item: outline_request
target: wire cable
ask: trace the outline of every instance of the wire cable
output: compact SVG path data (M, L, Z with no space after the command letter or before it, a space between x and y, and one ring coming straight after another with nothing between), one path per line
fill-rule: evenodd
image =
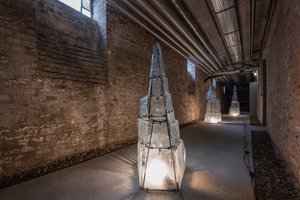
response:
M255 197L257 200L255 190L255 174L253 170L251 169L250 160L250 151L248 147L247 138L247 125L245 121L243 123L244 132L243 141L243 153L244 151L243 158L243 162L247 169L248 169L250 177L251 177L251 184L253 188Z

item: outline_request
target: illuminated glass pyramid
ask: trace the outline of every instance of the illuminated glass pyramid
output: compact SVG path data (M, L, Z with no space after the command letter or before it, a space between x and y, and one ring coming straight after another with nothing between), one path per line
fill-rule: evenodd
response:
M211 84L207 93L207 98L206 111L205 115L204 122L209 123L216 123L221 122L222 118L221 112L220 111L221 107L220 105L220 101L217 97L216 92L216 81L213 79Z
M138 125L138 134L139 138L138 145L138 170L140 187L144 189L163 190L176 190L180 189L182 180L186 165L186 154L184 144L180 137L179 125L177 120L175 118L171 96L169 92L168 83L165 72L165 68L163 63L161 49L159 43L154 46L153 50L150 74L150 79L147 96L143 97L140 101L140 111Z
M230 108L229 109L229 115L234 116L239 116L240 114L240 107L239 102L237 97L237 93L236 86L234 86L233 94Z

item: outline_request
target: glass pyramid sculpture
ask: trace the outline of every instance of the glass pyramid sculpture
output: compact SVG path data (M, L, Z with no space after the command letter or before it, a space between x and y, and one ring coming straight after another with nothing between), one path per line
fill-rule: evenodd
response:
M221 122L222 118L221 112L220 111L221 107L220 105L220 101L217 97L216 92L216 81L213 79L211 84L207 93L207 98L206 111L205 115L204 122L209 123L216 123Z
M229 109L229 115L234 116L239 116L240 114L240 107L239 102L237 97L237 93L236 86L234 86L233 94L230 108Z
M178 121L175 119L174 110L172 105L172 101L168 86L168 80L166 77L165 68L163 63L160 45L157 43L153 49L150 73L150 78L148 90L148 94L140 100L140 110L138 124L138 135L139 139L138 144L138 166L139 184L142 189L163 190L176 190L180 189L182 180L186 165L186 153L183 141L180 138L180 134Z

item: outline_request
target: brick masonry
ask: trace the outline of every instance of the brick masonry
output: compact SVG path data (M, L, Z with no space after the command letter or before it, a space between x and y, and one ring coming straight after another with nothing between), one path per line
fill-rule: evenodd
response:
M266 63L267 95L267 124L268 130L273 140L300 183L300 97L300 36L299 38L300 24L299 20L300 14L300 2L295 0L293 1L277 1L271 26L266 50L262 58L266 59Z
M12 177L20 177L27 173L36 176L86 160L129 144L137 139L137 120L139 109L139 100L146 94L149 75L152 47L158 40L138 25L101 0L94 0L94 20L84 16L80 13L57 1L41 0L18 0L0 1L0 122L0 179L2 184L13 184L5 181ZM176 117L182 125L204 117L205 110L205 101L208 84L203 83L205 76L200 70L196 70L195 91L193 95L188 94L187 60L174 51L162 44L163 57L169 82Z
M99 43L98 27L96 22L89 18L57 1L34 0L13 0L11 1L0 1L1 16L0 21L1 25L0 72L0 129L1 137L0 156L1 154L0 177L6 177L44 164L51 163L68 156L98 148L106 145L106 137L104 133L106 96L105 91L107 80L106 73L100 62L100 57L98 49Z

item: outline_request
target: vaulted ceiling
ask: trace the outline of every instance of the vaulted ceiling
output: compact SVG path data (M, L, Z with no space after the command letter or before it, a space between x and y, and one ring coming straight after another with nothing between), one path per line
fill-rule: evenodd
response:
M138 23L159 39L185 57L193 62L204 72L209 76L216 76L222 74L227 71L243 71L243 73L232 73L217 77L218 81L227 85L237 84L241 85L246 84L252 79L252 74L251 70L259 65L265 39L267 35L269 25L272 18L272 11L275 4L275 0L109 0L109 3L127 15Z

